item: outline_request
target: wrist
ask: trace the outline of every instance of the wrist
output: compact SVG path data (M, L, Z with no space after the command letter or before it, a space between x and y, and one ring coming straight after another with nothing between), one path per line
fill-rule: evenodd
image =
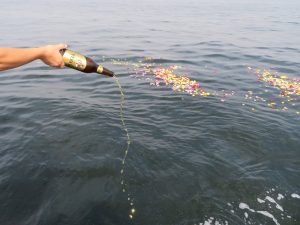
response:
M46 47L37 47L39 48L35 48L37 56L38 59L43 60L46 58L47 52L46 54L47 50Z

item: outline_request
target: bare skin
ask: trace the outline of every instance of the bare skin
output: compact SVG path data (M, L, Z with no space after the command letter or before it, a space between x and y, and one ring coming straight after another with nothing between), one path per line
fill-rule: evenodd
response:
M0 48L0 71L11 69L27 64L31 62L39 59L49 66L57 68L63 68L64 64L63 59L59 51L59 50L63 49L68 46L64 44L58 44L56 45L48 45L43 47L35 48Z

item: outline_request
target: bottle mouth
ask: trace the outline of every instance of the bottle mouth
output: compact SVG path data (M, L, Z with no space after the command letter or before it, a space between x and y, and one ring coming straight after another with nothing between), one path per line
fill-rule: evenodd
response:
M107 76L111 77L115 76L115 73L103 67L103 69L102 74Z

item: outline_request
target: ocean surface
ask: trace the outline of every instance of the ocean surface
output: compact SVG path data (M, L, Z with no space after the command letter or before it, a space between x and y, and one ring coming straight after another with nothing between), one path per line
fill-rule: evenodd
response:
M71 49L89 56L106 67L116 72L124 93L123 102L118 87L113 79L95 74L86 74L70 69L52 69L37 61L23 67L0 73L0 225L218 225L240 225L244 224L263 225L300 225L300 95L282 96L280 87L257 79L256 69L271 71L280 79L300 79L300 0L242 0L188 0L184 1L174 0L90 0L86 1L72 0L1 0L0 27L0 47L32 47L58 43L67 43ZM210 96L193 96L188 93L178 91L163 82L157 85L154 71L158 69L174 67L174 74L195 80ZM127 157L122 164L129 146Z

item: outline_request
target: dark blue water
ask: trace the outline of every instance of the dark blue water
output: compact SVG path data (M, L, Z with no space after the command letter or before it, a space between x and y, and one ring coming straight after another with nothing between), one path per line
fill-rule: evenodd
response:
M295 0L240 1L176 0L81 1L77 0L28 1L2 0L0 18L0 47L31 47L61 42L68 43L72 49L88 55L117 73L125 93L124 116L131 139L130 149L125 164L126 193L122 191L120 172L127 139L120 118L120 96L118 88L112 79L96 75L88 75L69 69L58 70L49 68L38 62L0 74L0 225L83 225L136 224L140 225L259 224L300 224L300 136L299 97L287 111L270 109L265 103L252 101L245 103L245 95L251 91L256 95L267 92L265 98L278 102L285 101L278 96L278 90L257 82L256 75L246 67L266 69L300 79L300 2ZM235 92L224 101L219 96L197 97L175 92L169 87L150 86L146 77L137 78L129 67L111 64L111 58L137 63L146 57L151 57L156 66L167 67L174 64L182 67L180 72L199 82L204 89L210 92ZM132 207L136 211L133 219L128 218Z

